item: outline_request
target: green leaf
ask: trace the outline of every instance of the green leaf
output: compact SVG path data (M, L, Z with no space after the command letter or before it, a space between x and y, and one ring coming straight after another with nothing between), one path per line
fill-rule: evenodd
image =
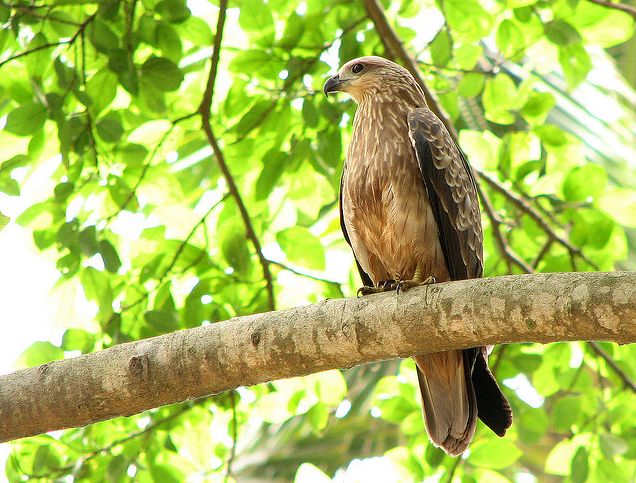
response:
M265 120L267 116L272 110L272 101L262 100L254 104L250 109L241 119L235 128L238 136L243 136L260 124Z
M523 117L530 123L534 125L543 123L550 112L556 103L554 96L550 93L532 92L529 96L527 101L522 108L520 112Z
M10 221L10 217L7 216L0 212L0 231L1 231L7 226Z
M107 68L103 68L95 73L86 83L86 94L90 97L91 101L90 107L94 114L98 114L114 100L117 90L118 80L117 75Z
M309 127L316 127L319 122L319 115L312 98L305 98L303 101L302 113L305 124Z
M250 264L250 253L247 244L244 228L236 223L223 234L221 241L221 251L227 263L240 273L246 273Z
M592 68L592 63L590 58L583 46L579 44L572 44L561 46L559 50L559 61L570 89L574 88L584 80Z
M91 23L88 28L89 32L89 37L96 49L106 54L108 54L116 50L119 45L119 41L118 37L111 29L106 22L105 22L96 17Z
M164 333L171 332L179 328L179 321L176 313L171 311L155 310L151 310L144 313L144 318L146 321L156 333Z
M486 118L493 122L500 124L512 124L515 118L511 111L516 108L517 96L517 90L511 78L507 75L502 73L497 75L494 79L487 79L482 99L486 110Z
M21 105L9 113L4 130L19 136L25 136L32 135L42 127L47 118L47 112L45 107L39 103L31 103Z
M475 442L471 447L469 460L471 464L481 467L495 469L500 469L508 467L520 458L523 453L520 449L515 446L509 439L483 439Z
M577 167L570 171L564 181L562 191L566 200L575 202L579 202L589 200L596 200L604 191L608 181L608 177L605 169L601 166L589 163L581 167Z
M257 200L262 200L267 198L280 178L286 166L286 162L288 161L288 154L274 150L268 152L263 158L263 162L264 166L258 178L255 189L255 195Z
M478 0L446 0L442 3L446 21L452 30L459 32L468 40L476 40L489 33L493 22L493 16L484 10Z
M569 45L575 43L580 43L582 39L578 31L571 24L566 21L561 19L558 19L548 23L544 27L546 36L552 43L559 45Z
M252 32L259 32L266 33L271 29L273 29L273 18L270 8L261 0L242 0L239 16L239 24L245 31Z
M10 196L20 196L20 187L17 181L6 174L5 176L0 176L0 191Z
M119 269L121 265L121 262L116 250L112 244L107 240L101 240L99 243L98 250L102 258L105 267L108 271L112 273L116 273Z
M552 410L553 426L559 430L566 431L578 420L581 410L582 400L580 396L565 396L556 401Z
M582 247L587 245L599 249L605 247L609 241L616 224L613 219L601 211L594 209L586 209L584 210L578 210L572 217L574 224L571 229L570 236L571 241L576 245Z
M141 68L142 74L142 78L161 91L173 91L178 89L183 79L183 74L179 68L171 60L160 57L151 57L145 61Z
M156 33L157 39L156 43L164 56L176 64L181 59L182 53L182 43L176 31L162 22L157 25Z
M468 98L474 97L478 95L482 90L484 86L485 80L485 75L478 73L466 73L461 79L458 85L458 92L460 96Z
M322 403L317 403L313 405L307 413L307 418L314 432L319 434L327 425L329 417L329 410L328 406Z
M325 264L324 248L318 239L305 228L296 226L277 233L276 239L289 260L297 263L308 268L320 270L324 270Z
M96 235L96 230L94 225L91 225L82 230L78 235L78 239L80 248L84 254L89 257L97 253L98 249L98 245Z
M548 430L549 424L548 418L544 409L542 408L531 408L526 410L520 415L515 417L515 425L517 426L520 437L522 441L528 444L536 444Z
M557 147L566 144L567 140L566 136L563 130L558 127L554 125L548 124L539 126L535 126L532 131L537 135L544 144Z
M28 73L33 79L42 79L51 65L51 58L49 49L43 48L45 49L35 50L49 43L46 37L43 33L36 33L26 47L25 51L33 51L32 53L25 57L24 63Z
M32 344L23 352L19 358L18 363L19 367L32 367L37 366L51 362L52 361L64 359L64 352L60 347L56 346L49 342L40 341Z
M81 271L80 278L87 299L97 302L101 310L112 312L112 303L113 295L107 275L103 272L91 267L87 267Z
M90 352L93 348L95 339L94 335L82 329L70 328L65 331L62 340L62 348L66 351L71 351L78 350L84 353Z
M111 112L97 121L96 126L97 132L102 139L107 142L112 143L118 142L120 140L123 133L123 128L121 124L121 119L118 113L114 112Z
M179 23L188 19L192 15L184 0L163 0L158 2L155 8L156 12L164 19L173 23Z
M329 406L334 406L340 403L346 394L347 388L346 380L343 376L341 371L337 370L330 370L313 375L316 379L315 389L320 401Z
M524 35L517 23L510 19L506 19L502 21L497 30L496 37L496 44L500 51L507 57L512 57L523 52L525 46L524 43Z
M570 476L573 483L583 483L587 480L589 471L588 454L586 447L580 446L574 455L571 462L571 472Z
M444 67L448 64L452 57L453 40L447 29L442 29L437 34L432 41L430 45L431 58L432 58L434 64L440 67Z

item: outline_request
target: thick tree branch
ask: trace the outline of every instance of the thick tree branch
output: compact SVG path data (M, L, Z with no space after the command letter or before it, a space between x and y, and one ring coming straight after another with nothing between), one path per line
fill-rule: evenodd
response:
M605 340L626 343L636 342L636 273L614 272L610 273L572 273L523 275L461 281L416 288L400 294L392 292L362 298L327 300L318 304L281 311L235 318L227 321L115 346L106 350L21 371L0 377L0 442L53 430L84 425L113 417L131 415L150 408L273 380L400 357L491 344L518 342L546 342L576 340Z
M263 254L260 241L255 231L249 214L240 194L239 190L226 162L223 153L215 136L210 121L211 107L220 56L220 52L228 0L221 0L219 6L219 13L211 60L210 72L199 111L202 119L202 128L214 153L218 165L228 185L228 191L235 201L246 229L247 236L253 245L260 262L265 280L268 297L268 303L270 310L275 310L275 300L273 282L270 270L269 261Z

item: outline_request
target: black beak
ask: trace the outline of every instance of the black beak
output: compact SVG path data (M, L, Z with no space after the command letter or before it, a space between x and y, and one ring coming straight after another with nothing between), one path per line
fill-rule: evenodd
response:
M334 93L338 91L341 84L340 80L339 75L336 74L330 78L326 81L323 87L323 91L327 98L329 93Z

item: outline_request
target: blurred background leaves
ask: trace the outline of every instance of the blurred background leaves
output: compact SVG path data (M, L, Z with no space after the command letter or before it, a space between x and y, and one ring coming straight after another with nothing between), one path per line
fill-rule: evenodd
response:
M359 55L386 55L384 38L366 11L371 2L312 0L242 0L229 2L209 121L223 161L201 127L200 107L206 87L220 4L203 0L17 1L0 3L0 144L0 202L28 191L25 211L0 213L0 228L15 222L32 232L34 245L60 270L55 292L73 288L95 317L65 329L61 344L36 340L17 362L22 368L105 348L119 343L257 312L354 294L360 284L338 224L337 188L355 106L346 97L326 100L320 90L326 76L343 62ZM498 346L490 360L513 406L516 421L504 440L481 427L466 457L453 460L431 446L423 430L412 361L396 361L266 384L72 430L13 442L5 467L7 479L115 481L415 481L633 481L636 474L636 431L633 420L636 349L601 343ZM381 3L390 24L458 131L460 143L480 175L484 213L486 276L537 271L636 269L636 43L633 11L587 0L407 1ZM29 187L44 175L45 182L35 195Z

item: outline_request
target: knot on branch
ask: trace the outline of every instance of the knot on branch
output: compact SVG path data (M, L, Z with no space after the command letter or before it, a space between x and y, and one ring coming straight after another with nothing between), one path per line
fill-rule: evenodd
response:
M129 362L129 370L132 375L137 378L144 378L148 375L149 363L148 357L145 353L140 355L136 355L132 357Z

